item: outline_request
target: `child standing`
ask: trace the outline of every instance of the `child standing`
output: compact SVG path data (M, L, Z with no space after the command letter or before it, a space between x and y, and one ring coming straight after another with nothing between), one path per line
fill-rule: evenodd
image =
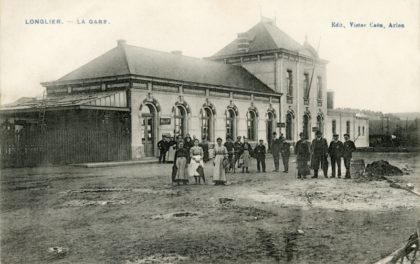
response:
M203 161L203 149L199 146L199 142L198 139L194 139L194 145L190 150L190 159L189 172L188 170L189 175L195 179L195 184L200 184L201 182L201 177L203 180L205 184L204 172L203 167L204 166Z
M245 140L244 145L243 143L242 153L240 159L244 160L243 161L242 170L242 174L245 170L247 174L248 172L249 174L249 167L251 160L250 161L251 156L250 154L251 148L250 144Z
M260 172L262 166L262 170L265 174L266 170L265 159L266 152L266 148L262 139L259 140L259 145L256 146L254 150L254 153L257 160L257 171Z

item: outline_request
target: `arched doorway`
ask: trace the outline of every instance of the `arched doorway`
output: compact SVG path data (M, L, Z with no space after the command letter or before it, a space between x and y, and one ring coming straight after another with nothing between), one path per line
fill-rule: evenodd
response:
M235 105L228 107L225 113L226 117L226 138L229 137L233 139L234 141L237 136L237 125L238 111Z
M156 131L157 123L157 111L156 106L152 103L145 103L141 110L142 110L141 114L142 122L141 124L143 133L142 134L142 143L144 147L144 153L146 157L151 157L155 156L156 149L155 148L157 135Z
M307 114L306 113L303 117L303 124L302 133L303 131L304 138L309 139L310 139L309 134L310 136L310 116Z
M202 139L205 139L210 142L214 140L214 114L213 110L209 107L204 107L201 111L201 129Z
M275 130L275 124L276 124L275 120L275 116L273 112L272 111L268 111L270 112L267 112L267 126L266 130L267 138L268 149L271 149L271 145L273 137L272 136L272 135Z

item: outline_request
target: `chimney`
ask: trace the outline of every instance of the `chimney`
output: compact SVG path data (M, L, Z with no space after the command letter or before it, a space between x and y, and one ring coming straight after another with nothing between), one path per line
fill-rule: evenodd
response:
M118 47L122 47L122 46L126 45L126 40L122 39L118 39L120 40L117 40L117 45Z
M180 50L175 50L170 52L173 54L176 55L182 55L182 51Z
M334 91L329 90L328 92L327 90L327 109L334 109Z
M240 52L247 52L249 51L250 41L251 43L251 38L249 34L247 33L238 33L237 42L237 51Z

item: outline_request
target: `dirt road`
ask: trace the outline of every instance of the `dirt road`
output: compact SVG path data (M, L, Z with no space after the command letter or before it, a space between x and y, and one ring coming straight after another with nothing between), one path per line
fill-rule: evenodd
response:
M276 173L255 174L255 168L248 174L237 173L228 175L230 186L194 185L175 187L169 184L171 164L159 164L93 169L62 167L3 170L1 180L1 263L248 263L371 263L394 250L414 231L419 214L420 199L409 192L390 188L386 182L357 182L353 180L334 179L296 180L295 164L291 163L292 168L288 174ZM364 158L367 162L385 158L393 164L411 170L412 174L394 178L402 182L410 182L419 187L420 164L418 155L412 154L357 153L355 158ZM211 165L207 164L206 170L207 180L211 180ZM272 171L272 161L267 159L268 171Z

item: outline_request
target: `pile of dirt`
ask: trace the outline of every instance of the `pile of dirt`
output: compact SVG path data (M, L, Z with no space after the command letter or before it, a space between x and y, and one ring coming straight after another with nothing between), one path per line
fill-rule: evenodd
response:
M382 176L400 176L404 174L402 170L397 167L392 165L387 161L383 160L379 160L367 165L365 171L364 176L365 178L369 178L371 180L381 180L385 178Z

